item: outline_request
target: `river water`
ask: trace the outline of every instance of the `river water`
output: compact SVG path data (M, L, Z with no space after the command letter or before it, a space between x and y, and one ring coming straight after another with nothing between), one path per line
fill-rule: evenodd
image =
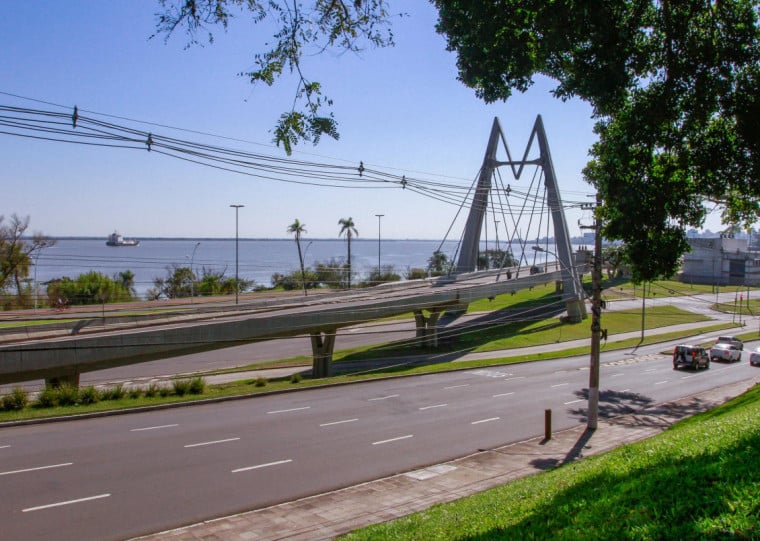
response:
M42 250L29 277L41 284L52 279L64 277L75 278L81 274L93 271L112 277L123 271L129 270L135 274L135 288L141 296L153 285L154 278L167 276L167 270L175 266L192 266L196 275L201 276L204 269L235 276L236 239L141 239L138 247L110 247L105 245L105 238L58 239L55 246ZM238 272L240 277L267 287L271 285L271 276L275 273L287 274L299 268L297 249L294 240L290 239L238 239ZM380 263L384 269L388 264L403 277L409 268L426 268L428 260L436 249L441 249L451 260L456 257L457 241L397 240L387 239L380 242ZM347 248L345 239L303 239L302 244L305 265L314 267L317 262L326 262L332 259L346 260ZM378 239L353 239L351 245L353 266L359 280L367 277L378 266ZM520 253L519 246L514 245L513 252L517 257ZM492 242L487 248L495 248Z

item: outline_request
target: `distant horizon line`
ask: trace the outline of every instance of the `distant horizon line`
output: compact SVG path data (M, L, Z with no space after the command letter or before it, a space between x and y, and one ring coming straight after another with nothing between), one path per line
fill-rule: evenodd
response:
M123 236L124 240L149 241L203 241L207 242L222 241L235 241L236 237L171 237L165 236L153 237ZM105 241L108 237L87 235L81 236L68 235L64 236L48 236L53 240L82 240ZM237 241L258 241L262 242L293 241L293 237L241 237ZM441 239L409 238L386 238L382 237L381 242L442 242ZM325 238L321 237L307 238L301 237L301 243L308 243L313 241L332 242L345 242L345 237L331 237ZM377 243L378 237L352 237L353 241ZM591 243L583 240L584 236L575 236L570 239L572 244L586 245ZM534 242L530 239L515 238L510 241L515 244ZM450 239L444 242L458 243L458 239ZM510 244L508 240L501 240L498 244ZM542 237L539 242L547 241L546 237ZM549 237L548 241L552 242L554 237ZM488 240L481 239L481 243Z

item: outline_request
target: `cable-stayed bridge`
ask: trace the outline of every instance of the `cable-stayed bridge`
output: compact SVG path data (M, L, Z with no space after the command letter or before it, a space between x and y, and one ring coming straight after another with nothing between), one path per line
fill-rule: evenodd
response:
M498 119L494 119L483 162L475 184L464 199L457 217L468 207L467 220L451 264L443 276L338 293L315 295L278 303L249 301L212 314L199 313L161 324L137 316L117 325L106 327L78 325L70 335L40 339L31 333L27 339L0 346L0 384L44 378L51 384L66 382L77 385L80 373L201 351L235 346L248 342L286 336L309 335L312 347L314 376L329 376L337 329L359 323L414 312L418 338L431 346L436 346L439 316L445 311L460 312L472 301L555 282L565 302L569 321L578 321L586 316L580 277L587 261L574 262L566 221L542 120L538 116L522 158L513 158ZM516 183L530 168L534 173L528 186L504 184L500 171L504 166L510 169ZM493 223L495 249L488 250L489 221ZM519 260L514 257L510 248L515 242L521 246ZM507 248L502 250L498 235L501 229ZM539 252L546 257L542 266L535 263Z

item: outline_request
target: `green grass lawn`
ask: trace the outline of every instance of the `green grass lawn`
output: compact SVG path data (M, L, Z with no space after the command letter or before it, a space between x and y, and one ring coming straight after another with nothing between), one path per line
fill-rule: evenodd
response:
M362 529L340 538L348 541L377 540L580 540L655 540L674 539L693 540L760 539L760 385L746 394L718 408L682 421L658 436L529 477L451 503L435 505L428 510L393 521Z
M529 313L526 320L521 320L525 315L516 316L506 312L503 316L480 325L473 323L461 328L442 333L439 347L436 351L444 352L451 351L483 352L527 347L545 344L560 344L567 341L590 338L590 319L575 323L560 322L559 317L544 317L531 319ZM430 349L419 346L411 340L398 343L391 343L375 346L370 346L338 351L334 356L335 361L347 361L430 353ZM647 310L645 320L645 329L650 329L683 323L710 321L707 316L681 310L671 306L657 306ZM609 334L637 331L641 329L641 315L639 310L625 310L605 313L602 318L602 327L608 329Z

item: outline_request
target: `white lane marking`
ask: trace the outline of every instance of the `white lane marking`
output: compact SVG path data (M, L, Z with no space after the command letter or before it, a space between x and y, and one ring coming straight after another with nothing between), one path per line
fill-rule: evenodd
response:
M411 438L414 436L410 434L411 435L407 435L389 439L377 441L378 442L373 442L372 445L379 445L398 441Z
M445 404L429 405L431 406L420 407L419 410L422 411L430 409L445 407L446 407L449 405L444 403Z
M609 377L617 377L625 375L624 373L615 373L617 374L613 374Z
M518 377L513 377L504 379L503 381L510 381L522 379L525 379L525 376L516 376Z
M394 395L389 395L381 397L371 398L367 400L369 401L374 401L385 400L391 398L399 397L399 395L397 394L392 394Z
M514 394L514 392L506 392L508 393L503 393L492 395L492 398L502 397L506 396L510 396Z
M581 399L575 399L577 400L567 401L569 402L564 402L564 405L568 405L576 403L582 402L585 400Z
M554 388L569 385L569 382L564 382L566 383L563 383L551 385L551 388Z
M12 446L8 445L2 445L1 447L0 445L0 449L10 448Z
M110 494L102 494L98 495L71 500L59 502L23 509L22 512L30 512L52 508L57 507L74 504L110 497Z
M184 445L185 448L191 448L211 445L241 440L238 436L233 438L230 438L219 440L204 442Z
M681 379L689 379L694 377L694 375L685 375L687 376L682 376Z
M644 371L645 373L650 372L656 371L659 369L657 368L651 368L649 369L645 369Z
M655 385L658 385L663 384L668 382L670 380L662 380L664 381L655 382Z
M473 425L490 422L495 421L500 419L500 417L491 417L493 418L489 418L471 422L472 426Z
M2 472L0 472L0 476L31 472L36 471L49 469L69 466L74 464L72 463L62 463L60 464L50 465L17 470Z
M471 384L459 384L461 385L456 385L452 386L444 387L444 390L448 390L457 388L469 386Z
M625 389L624 389L618 392L629 392L630 390L631 389L627 388Z
M267 414L275 414L291 412L298 411L306 410L310 409L310 405L305 407L301 407L293 408L278 410L268 411Z
M131 429L130 431L132 432L143 431L154 430L167 428L176 427L179 425L177 424L167 424L169 425L164 425L147 427Z
M253 470L263 468L279 465L292 462L292 459L284 459L286 460L281 460L252 466L244 467L232 470L231 469L231 473L235 473Z
M354 418L352 419L348 419L336 421L325 423L320 424L319 426L322 427L332 426L335 425L349 423L358 421L358 418Z

